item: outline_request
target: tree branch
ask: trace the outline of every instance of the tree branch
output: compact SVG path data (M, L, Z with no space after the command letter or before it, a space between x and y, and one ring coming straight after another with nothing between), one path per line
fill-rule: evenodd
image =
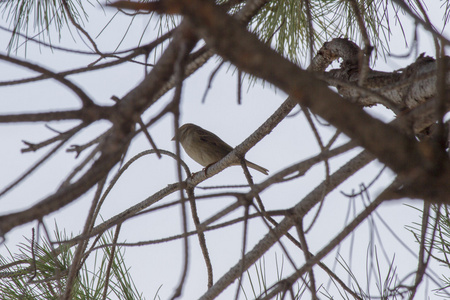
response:
M329 89L325 84L280 55L263 43L254 35L250 33L240 24L218 7L209 1L203 0L183 0L176 3L182 5L182 13L187 16L194 25L199 35L203 37L208 45L216 50L219 55L228 60L242 70L252 74L270 82L283 90L301 104L306 106L314 113L319 115L352 138L360 145L367 149L400 176L408 187L411 196L449 203L450 187L450 163L443 150L439 148L437 144L430 141L418 142L412 138L403 134L396 129L372 117L356 106L350 103ZM383 141L382 145L378 141Z

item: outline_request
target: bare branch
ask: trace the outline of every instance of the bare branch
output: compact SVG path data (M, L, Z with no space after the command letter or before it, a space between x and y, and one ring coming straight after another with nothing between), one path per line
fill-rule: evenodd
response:
M67 79L47 69L37 65L8 56L0 54L0 59L25 67L29 69L46 75L52 78L66 86L74 92L80 99L84 107L89 107L96 106L91 98L79 87Z

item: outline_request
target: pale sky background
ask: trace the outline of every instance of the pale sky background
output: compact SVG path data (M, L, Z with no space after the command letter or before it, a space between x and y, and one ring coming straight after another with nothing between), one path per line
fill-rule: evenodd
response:
M205 103L201 103L211 72L220 61L213 57L206 66L184 82L181 123L192 122L212 131L234 146L241 142L272 114L287 96L283 93L258 82L247 91L248 83L244 85L242 105L237 105L237 77L227 63L216 76ZM126 248L126 261L138 288L147 299L152 299L160 286L159 295L163 300L170 297L178 283L181 272L182 254L181 241L150 246ZM285 167L313 156L320 150L302 113L294 117L286 119L248 153L246 158L265 167L273 174ZM118 182L107 199L101 213L103 219L108 219L176 181L175 161L166 157L159 161L155 156L145 156L133 165ZM35 153L19 153L24 146L22 140L38 143L54 135L44 124L0 124L0 136L3 144L0 150L0 189L8 185L48 152L50 148L44 148ZM339 192L357 191L361 183L369 184L382 166L375 162L360 172L327 197L317 222L307 238L311 252L315 253L343 228L348 210L353 217L352 205L359 212L363 206L360 198L350 200ZM1 214L26 208L54 192L63 179L90 151L86 151L76 160L74 153L60 152L16 188L1 198ZM0 114L66 109L79 107L79 102L70 90L51 80L0 88ZM69 77L99 104L112 105L111 96L121 97L136 86L144 76L144 69L135 63ZM176 207L139 217L127 222L122 228L119 240L130 242L155 239L181 233L180 208ZM240 257L243 224L207 233L206 238L212 261L216 282ZM267 209L287 208L294 205L324 178L324 165L317 165L303 177L294 181L273 186L261 195ZM55 71L61 71L83 66L95 60L95 56L74 55L40 46L30 42L26 47L26 59ZM384 203L377 211L393 231L417 254L417 246L412 235L404 227L420 221L419 212L399 201ZM373 232L366 222L341 245L341 254L347 262L351 261L354 271L363 285L367 276L365 258L369 251L368 242ZM50 229L56 224L69 235L80 233L93 195L92 189L89 194L46 218L44 222ZM203 294L206 288L206 271L196 236L190 239L190 268L182 299L194 299ZM400 279L416 269L417 261L386 229L375 217L387 259L394 259ZM118 15L96 41L102 51L113 51L125 32L131 18ZM149 130L159 148L174 151L172 116L166 116ZM114 9L106 9L104 14L96 4L86 8L89 15L88 32L95 37L107 23L114 13ZM245 179L239 167L231 167L200 185L204 186L246 184ZM31 236L31 229L35 222L10 231L6 237L6 243L0 246L0 254L7 254L6 246L14 252L18 243ZM214 198L198 202L199 216L204 220L235 200L230 198ZM29 77L33 73L0 60L0 81ZM125 49L135 46L146 23L146 16L138 16L120 48ZM389 71L405 67L415 59L415 55L408 59L378 58L375 69ZM408 51L397 23L391 23L392 35L389 45L394 54L403 54ZM90 127L76 136L66 146L88 142L106 128L106 122ZM77 33L72 29L75 42L65 28L58 43L57 37L51 38L56 45L87 50ZM276 252L280 264L282 250L276 245L265 256L267 278L276 278L274 257ZM260 221L251 221L249 230L248 251L261 238L264 227ZM433 43L429 36L420 29L418 51L434 57ZM372 199L392 180L393 174L386 170L369 192ZM148 141L141 135L132 143L126 160L149 147ZM429 8L436 26L441 29L443 10L437 0ZM172 95L171 91L144 115L144 122L157 114ZM361 150L354 150L331 161L332 172ZM412 44L414 22L405 16L402 24L406 30L408 45ZM367 110L384 120L391 120L392 114L381 106ZM375 237L383 275L387 270L387 262L378 241ZM76 122L54 122L49 125L58 131L70 128ZM5 53L10 34L0 30L1 52ZM319 127L325 144L335 131L330 128ZM194 173L202 168L183 153L184 158ZM235 287L226 291L219 299L230 299L235 292ZM251 172L256 183L265 180L265 176L257 172ZM143 43L153 40L157 34L151 31L143 37ZM335 262L335 252L324 260L331 267ZM431 291L424 282L420 291L424 296ZM24 58L25 45L18 49L17 57ZM163 204L178 197L176 193L159 202ZM407 201L409 205L421 207L422 201ZM292 271L285 259L284 276ZM317 278L325 278L321 269L315 269ZM338 264L338 274L347 280L345 273ZM301 253L292 248L288 248L296 258ZM241 210L226 219L243 215ZM331 292L338 300L340 295L331 288ZM435 294L430 294L430 299L436 299ZM339 144L348 139L341 137ZM3 18L0 25L7 26ZM249 288L246 295L253 295ZM370 290L376 294L373 284ZM306 220L313 218L311 212ZM198 189L197 194L206 193Z

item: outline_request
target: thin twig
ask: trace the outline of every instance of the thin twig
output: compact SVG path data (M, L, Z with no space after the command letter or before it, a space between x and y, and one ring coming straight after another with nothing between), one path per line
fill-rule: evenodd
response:
M110 250L109 260L108 265L106 270L104 287L102 300L106 300L107 298L107 293L109 285L111 268L112 269L113 268L115 257L115 252L117 247L116 245L120 231L121 227L121 224L118 224L116 228L115 234L112 243L113 245Z

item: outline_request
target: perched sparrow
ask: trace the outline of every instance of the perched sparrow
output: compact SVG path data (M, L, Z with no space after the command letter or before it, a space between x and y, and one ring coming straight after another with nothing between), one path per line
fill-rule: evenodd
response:
M179 128L179 136L180 142L186 152L194 161L207 168L221 159L234 149L213 133L191 123L187 123ZM246 160L247 166L256 170L268 176L268 170L260 166ZM236 163L232 165L240 165ZM175 140L175 136L174 138L171 140Z

